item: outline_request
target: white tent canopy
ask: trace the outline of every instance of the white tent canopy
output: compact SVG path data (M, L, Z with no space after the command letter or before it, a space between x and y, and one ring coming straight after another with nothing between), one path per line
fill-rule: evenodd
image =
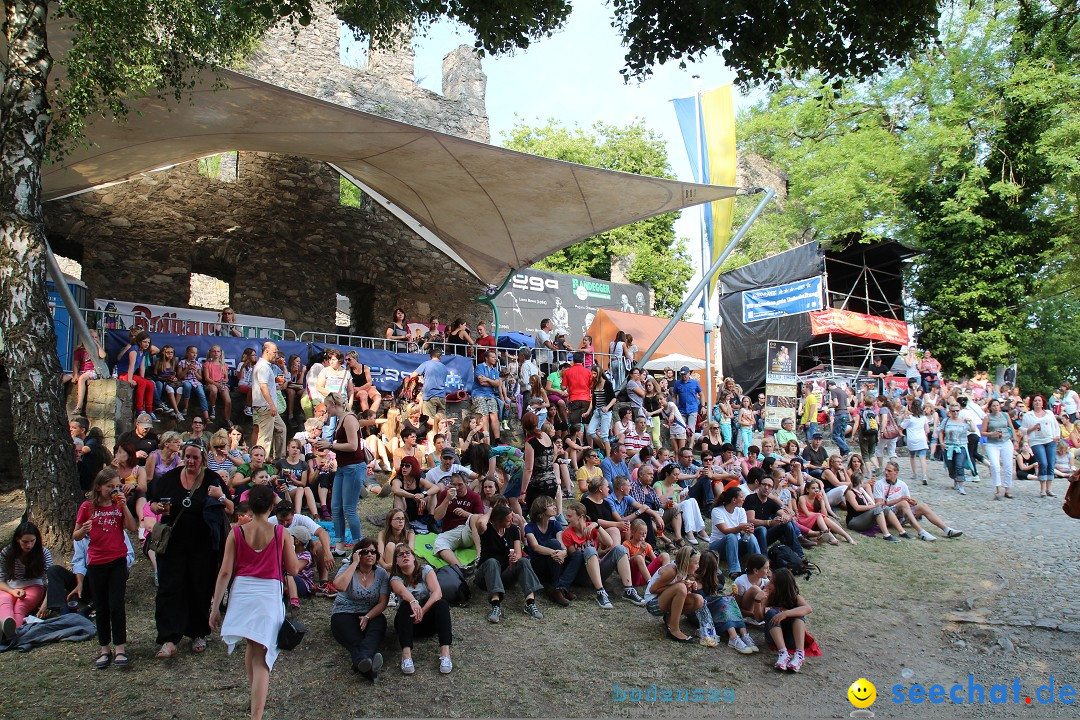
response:
M688 367L692 370L701 370L706 368L706 361L696 358L676 353L667 355L661 358L653 358L643 365L646 370L663 370L670 369L677 370L684 366Z
M300 94L230 71L206 72L191 96L179 101L147 98L134 103L126 124L98 118L87 129L88 148L81 148L43 170L43 193L45 200L60 198L215 153L240 150L301 156L327 162L372 194L427 240L487 284L499 285L511 270L523 268L558 250L600 232L660 214L735 195L735 188L693 184L587 167L516 152L393 121ZM226 86L215 90L215 78Z

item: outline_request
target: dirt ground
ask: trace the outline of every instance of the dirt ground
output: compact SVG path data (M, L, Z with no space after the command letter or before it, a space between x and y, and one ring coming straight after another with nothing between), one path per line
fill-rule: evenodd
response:
M801 675L782 674L772 670L773 652L744 657L729 649L676 645L664 639L660 621L625 601L604 612L586 595L565 610L541 599L546 618L539 622L520 612L520 595L511 590L503 606L508 610L501 626L486 624L486 601L475 596L470 606L454 609L453 674L438 675L435 641L420 641L414 651L417 673L409 678L397 671L398 647L391 633L383 643L388 665L374 686L351 673L346 655L329 634L330 599L306 600L300 616L310 631L297 651L283 654L273 673L266 718L438 717L581 717L622 716L845 717L852 712L846 688L861 676L876 685L878 699L871 709L879 717L1078 717L1078 705L893 704L893 685L963 683L965 699L969 673L986 688L1019 678L1027 696L1054 674L1057 693L1064 683L1080 690L1080 634L1033 628L1010 628L1009 649L1002 642L1001 627L949 622L947 618L1000 591L1004 578L1029 585L1039 577L1021 563L1006 562L1011 547L990 544L969 533L962 540L893 544L857 535L858 546L822 547L810 552L824 572L799 586L814 608L808 623L824 654L808 660ZM91 668L97 642L53 645L26 653L0 653L0 716L31 720L55 718L240 718L247 714L248 698L241 651L229 657L218 638L201 657L184 647L178 660L155 661L153 617L154 590L149 562L140 556L127 586L131 668L99 672ZM614 700L613 692L653 686L729 690L730 702L630 702ZM7 542L22 506L21 492L0 495L0 536ZM362 516L383 511L388 501L367 499L361 505ZM931 497L948 491L931 488Z

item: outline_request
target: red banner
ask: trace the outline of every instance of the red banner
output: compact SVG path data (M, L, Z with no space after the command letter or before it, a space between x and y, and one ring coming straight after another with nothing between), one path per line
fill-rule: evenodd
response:
M909 331L908 324L902 321L832 308L824 310L810 312L812 335L836 333L892 343L898 345L907 345L909 341Z

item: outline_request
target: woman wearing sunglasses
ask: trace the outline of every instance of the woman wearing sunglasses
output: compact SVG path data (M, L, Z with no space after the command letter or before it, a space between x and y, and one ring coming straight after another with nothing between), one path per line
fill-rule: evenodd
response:
M383 614L389 599L389 573L377 564L377 552L374 541L370 538L363 538L356 545L349 563L342 567L333 582L334 586L338 591L331 615L331 631L335 639L349 652L353 670L374 682L383 664L383 656L377 651L386 631L387 623Z

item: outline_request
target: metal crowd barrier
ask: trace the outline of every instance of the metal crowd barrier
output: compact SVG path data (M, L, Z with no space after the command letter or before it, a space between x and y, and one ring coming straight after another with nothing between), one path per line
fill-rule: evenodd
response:
M205 332L212 327L223 323L188 320L177 318L152 318L142 315L101 310L94 308L80 308L89 329L98 331L100 342L104 342L104 331L137 328L152 333L161 333L183 335L213 335L217 332ZM296 341L298 336L292 329L238 324L245 338Z

